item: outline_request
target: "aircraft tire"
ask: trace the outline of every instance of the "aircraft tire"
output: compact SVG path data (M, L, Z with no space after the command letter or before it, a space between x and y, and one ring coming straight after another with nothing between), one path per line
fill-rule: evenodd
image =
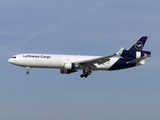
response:
M84 77L87 78L88 76L88 74L85 74Z
M85 76L82 74L79 76L82 78Z

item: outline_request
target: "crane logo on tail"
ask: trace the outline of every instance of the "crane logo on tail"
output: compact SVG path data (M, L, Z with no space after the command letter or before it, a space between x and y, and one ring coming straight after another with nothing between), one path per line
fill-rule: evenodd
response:
M143 43L139 41L135 44L135 48L138 50L142 50L144 45L143 44Z

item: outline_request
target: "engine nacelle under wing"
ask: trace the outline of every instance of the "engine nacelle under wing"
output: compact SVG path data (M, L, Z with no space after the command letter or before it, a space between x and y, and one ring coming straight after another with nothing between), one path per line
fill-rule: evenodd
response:
M64 65L64 69L69 69L69 70L73 69L77 68L76 67L75 63L65 63Z
M76 70L72 69L71 70L65 69L60 69L60 73L63 74L68 74L72 73L77 72Z
M78 67L75 63L65 63L64 65L64 69L60 69L61 74L68 74L72 73L77 72L75 68Z

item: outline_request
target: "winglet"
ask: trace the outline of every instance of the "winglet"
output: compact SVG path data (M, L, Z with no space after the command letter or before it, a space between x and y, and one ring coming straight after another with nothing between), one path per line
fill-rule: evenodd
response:
M124 48L122 47L116 54L120 56L121 56L121 55L123 52Z

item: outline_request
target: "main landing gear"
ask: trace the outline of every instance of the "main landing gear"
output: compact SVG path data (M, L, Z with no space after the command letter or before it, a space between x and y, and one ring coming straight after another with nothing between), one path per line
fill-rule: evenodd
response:
M93 72L90 70L83 70L83 74L80 75L81 78L85 77L86 79L88 76L89 75Z

